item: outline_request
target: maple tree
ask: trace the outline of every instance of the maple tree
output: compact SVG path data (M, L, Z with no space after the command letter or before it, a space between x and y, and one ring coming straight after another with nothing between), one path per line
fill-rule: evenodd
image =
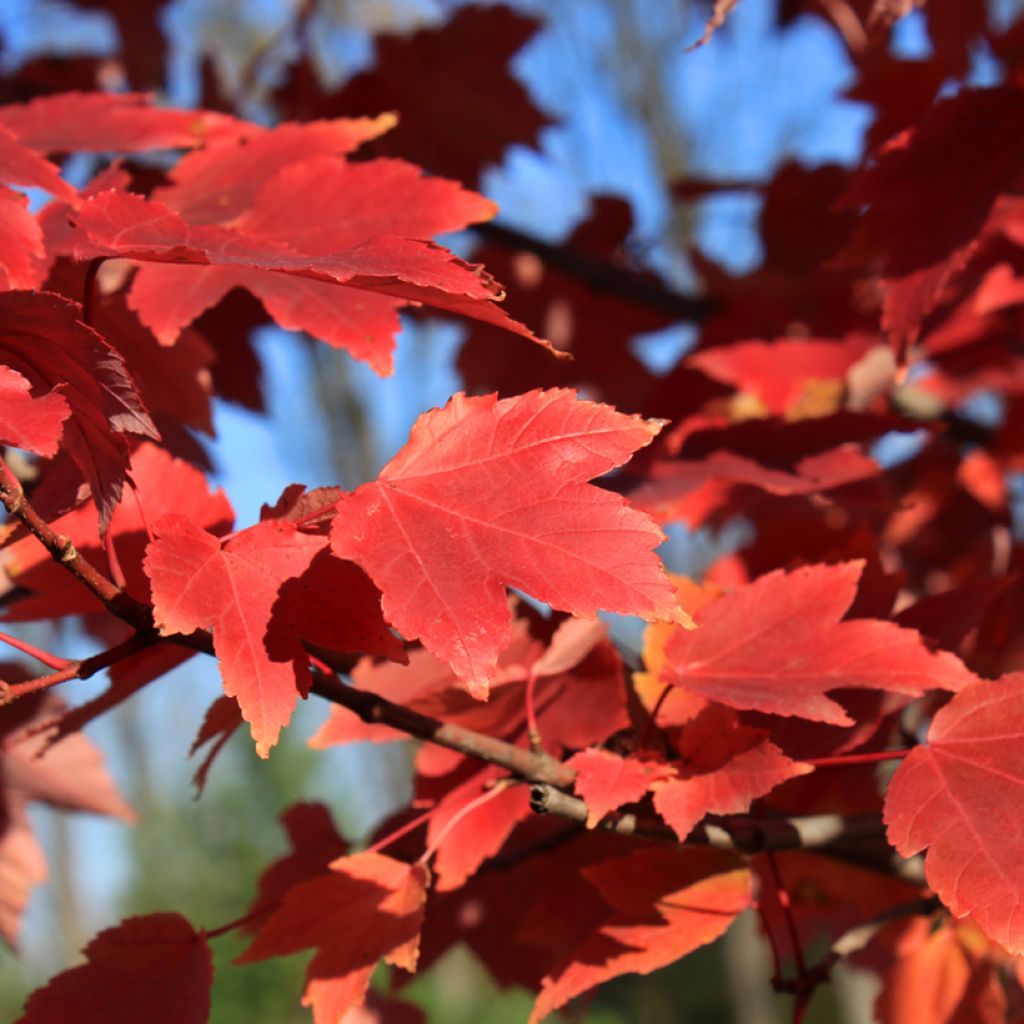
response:
M30 995L18 1024L208 1020L214 943L225 934L248 936L240 965L312 950L300 999L317 1024L418 1020L404 987L462 941L501 985L531 989L536 1023L615 977L653 972L720 938L743 912L754 909L797 1023L840 959L871 969L882 981L874 1012L880 1022L1020 1019L1024 1009L1024 567L1012 487L1024 466L1024 19L1007 25L957 0L863 0L821 5L789 0L778 16L824 18L847 48L858 78L848 92L874 112L859 166L782 164L768 183L687 179L671 184L681 205L737 189L761 195L762 264L734 274L691 245L699 291L684 296L624 253L632 216L624 200L603 196L561 246L498 223L478 179L512 144L535 145L548 118L505 67L540 24L512 8L464 6L439 25L377 39L376 64L336 88L323 84L308 39L270 91L273 125L245 117L246 100L207 83L204 109L177 110L140 91L102 91L96 63L28 64L7 79L0 114L0 496L4 618L13 624L77 618L96 654L71 660L4 632L0 640L24 656L0 672L0 935L14 947L30 893L48 873L26 809L32 802L132 819L84 728L199 654L216 660L221 677L193 745L200 791L226 743L249 743L268 759L302 698L330 709L310 746L417 739L412 799L360 848L340 835L323 804L295 803L281 818L292 848L252 881L253 902L230 921L191 921L173 909L132 917L97 934L74 964ZM194 434L213 432L212 401L261 402L251 329L269 321L390 374L401 315L455 319L467 330L457 362L467 391L424 413L377 477L354 488L290 486L241 530ZM742 515L753 529L698 580L668 574L656 551L670 524L720 529ZM91 2L120 25L127 86L150 89L164 43L141 5ZM630 339L682 320L696 325L696 343L663 374L640 359ZM888 46L895 22L916 7L932 46L927 60L908 61ZM640 665L596 613L636 616L646 622ZM972 55L982 45L999 61L998 81L971 87ZM716 0L699 46L714 46L736 0ZM109 672L108 690L76 707L73 681ZM467 259L435 239L470 227L479 244ZM909 456L886 455L892 437L911 440Z

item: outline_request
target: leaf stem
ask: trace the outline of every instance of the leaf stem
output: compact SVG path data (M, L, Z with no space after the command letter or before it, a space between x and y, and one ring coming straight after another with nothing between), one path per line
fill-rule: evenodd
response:
M829 757L805 759L805 763L818 767L850 766L877 763L892 760L900 760L905 758L911 753L911 749L899 749L841 755Z
M407 822L368 847L365 852L377 852L381 850L422 826L437 812L439 806L435 806Z
M70 664L69 660L50 653L38 648L19 638L4 632L0 631L0 642L5 644L29 656L54 670L61 670Z
M216 928L202 932L207 939L214 939L222 936L260 919L276 908L277 904L270 906L259 908Z
M506 790L512 785L516 784L519 780L509 778L499 779L494 786L459 809L444 826L434 840L416 862L417 865L424 865L431 859L450 832L468 815Z
M93 324L95 301L96 280L100 268L107 257L98 257L89 261L86 267L83 284L82 307L82 323L91 328Z

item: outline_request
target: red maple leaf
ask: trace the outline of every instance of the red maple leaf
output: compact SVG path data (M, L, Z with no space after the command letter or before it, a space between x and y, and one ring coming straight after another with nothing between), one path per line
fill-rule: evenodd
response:
M293 804L279 818L291 845L290 851L270 865L260 876L258 894L250 911L250 916L275 910L291 888L301 883L329 873L331 864L348 853L348 844L338 833L328 809L322 804L309 802ZM249 928L255 931L258 926L254 923Z
M979 954L979 938L973 925L947 926L932 931L930 922L918 919L901 928L896 963L882 975L882 989L875 1003L876 1018L884 1024L914 1024L921 1020L922 1007L927 1007L932 1020L983 1024L1003 1024L1007 1019L1007 1001L996 964Z
M723 934L736 916L750 905L750 874L726 858L708 851L650 847L582 869L586 879L594 885L611 910L598 926L546 977L530 1018L530 1024L535 1024L579 994L625 972L645 974L670 963Z
M0 442L29 450L50 457L56 454L63 429L63 424L72 411L60 392L60 385L38 398L31 397L31 383L16 370L0 365Z
M47 260L46 246L39 220L29 211L29 198L21 193L0 185L0 283L4 290L31 289L40 287L45 280Z
M280 905L261 926L251 945L235 962L250 963L316 946L317 952L309 964L303 1005L313 1006L315 1024L339 1021L349 1008L362 1004L373 970L380 959L409 971L415 970L428 876L425 866L410 865L373 851L334 860L328 873L289 887Z
M114 1020L146 1022L150 1024L207 1024L210 1008L210 990L213 979L212 953L202 932L197 932L185 918L175 913L162 913L130 918L96 936L83 950L87 963L61 973L31 995L18 1024L109 1024Z
M1021 725L1023 674L1017 674L995 681L979 681L955 696L932 720L926 745L915 748L893 776L885 799L885 819L890 840L902 856L911 857L927 847L925 866L928 883L957 917L970 914L989 937L1017 956L1024 950L1024 914L1020 913L1024 888L1024 843L1018 823L1016 795L1024 784L1024 729Z
M587 828L593 828L610 812L626 804L640 800L648 791L653 781L667 770L666 765L642 761L633 757L625 758L611 751L594 748L577 753L565 763L577 772L573 788L588 806Z
M271 297L271 305L289 317L297 315L293 294L303 295L304 282L323 283L369 293L369 308L379 331L382 304L373 297L380 296L405 304L421 303L499 326L544 345L527 328L508 317L497 303L503 296L502 288L479 267L467 263L433 242L378 233L346 248L326 252L305 252L275 238L247 234L242 228L190 223L164 203L112 189L84 201L75 220L84 240L75 248L79 258L118 256L151 263L184 264L197 269L161 277L155 294L143 285L133 301L140 318L168 343L201 312L217 303L234 286L250 288L253 271L269 272L289 282L285 291L270 278L261 279L257 287ZM338 323L339 336L349 337L353 326ZM349 318L359 319L359 303L348 307ZM205 274L204 266L223 272ZM392 305L389 322L394 327Z
M121 494L128 463L129 450L125 434L160 439L120 355L95 332L79 321L79 307L60 296L47 293L10 292L0 294L0 320L9 325L0 341L0 360L26 377L36 389L61 387L61 394L72 412L64 424L63 445L92 489L93 498L100 511L101 529L105 529Z
M154 149L176 149L197 147L221 134L236 135L241 123L232 117L209 111L172 109L153 105L151 96L139 93L93 92L65 92L32 100L24 104L13 104L0 107L0 125L15 136L25 146L40 153L93 152L133 152Z
M476 181L485 165L498 162L512 143L533 144L548 119L536 109L525 89L508 70L507 64L537 31L539 22L501 4L483 8L472 6L460 8L440 26L425 28L411 35L382 35L376 39L377 58L373 68L354 77L339 93L323 98L313 95L311 106L299 87L285 92L285 98L308 110L307 116L322 116L325 111L378 113L395 109L400 115L399 127L383 141L383 151L415 160L432 170L465 181Z
M408 639L421 638L427 649L449 664L474 693L485 695L501 649L511 640L511 622L504 587L513 586L574 615L591 615L599 608L656 618L688 618L675 605L672 588L651 549L663 538L655 525L616 495L586 484L587 480L618 465L656 436L661 424L624 415L611 408L577 400L572 390L537 391L510 399L454 397L445 408L422 415L413 428L409 443L381 472L377 480L341 500L331 539L336 553L359 563L382 591L385 618Z
M673 765L671 774L652 783L655 809L683 841L706 814L734 814L748 811L753 800L764 795L785 781L812 772L812 766L793 761L768 739L764 730L747 727L739 723L736 713L713 703L699 713L695 719L684 727L677 747L682 761Z
M334 650L356 650L401 657L401 648L379 617L376 592L357 568L326 557L327 538L302 532L285 520L266 520L223 541L181 515L167 515L154 526L156 538L148 547L144 565L152 587L155 622L164 636L211 627L226 694L237 698L260 755L265 757L288 721L299 695L309 692L308 659L301 641L324 642Z
M780 570L766 575L705 607L696 615L697 631L677 630L665 646L667 665L660 678L739 710L757 710L841 725L853 724L851 717L827 692L842 688L873 688L919 696L929 689L960 690L976 677L950 652L931 652L916 632L879 620L840 621L855 598L863 562L850 563L807 566L787 574Z

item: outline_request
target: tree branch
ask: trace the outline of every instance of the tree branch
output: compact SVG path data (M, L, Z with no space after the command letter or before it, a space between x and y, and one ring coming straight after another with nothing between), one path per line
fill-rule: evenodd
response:
M880 815L870 814L845 817L836 813L794 817L708 816L682 843L752 854L768 850L810 850L899 877L914 884L924 885L923 864L919 858L907 861L895 854L887 844ZM580 823L588 821L588 808L584 801L548 784L536 783L531 787L531 807L537 813L558 815ZM673 830L659 820L640 817L634 814L613 812L606 816L596 827L623 835L633 835L677 844L681 842ZM878 850L871 845L882 843Z
M556 814L576 822L585 823L589 814L585 802L564 791L572 787L576 772L553 756L427 716L342 682L338 677L312 668L312 693L350 710L367 723L383 725L507 770L511 775L533 784L531 804L536 813ZM93 567L74 547L69 538L59 536L33 509L6 466L0 459L0 502L39 539L51 556L89 589L113 614L136 628L136 634L121 644L80 662L71 662L59 671L22 684L5 684L0 691L0 703L75 678L84 678L154 643L168 642L213 655L213 637L207 630L161 637L154 629L151 607L133 598ZM802 818L764 819L741 817L710 817L685 839L687 844L706 845L749 854L772 849L811 849L923 884L923 876L917 863L900 860L887 846L872 850L885 835L877 815L847 818L837 815L816 815ZM634 835L678 843L675 833L661 822L613 812L598 826L625 835ZM337 671L347 672L355 665L355 656L336 655L316 647L315 656Z
M598 291L623 297L648 307L662 311L682 320L702 322L714 309L716 304L707 298L683 296L640 274L591 256L567 246L551 244L509 227L491 222L473 226L472 230L483 239L507 249L529 252L539 257L545 264L582 281Z

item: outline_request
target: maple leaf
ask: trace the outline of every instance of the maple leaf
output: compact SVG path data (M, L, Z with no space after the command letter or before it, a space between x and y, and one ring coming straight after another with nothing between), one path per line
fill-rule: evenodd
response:
M579 994L603 982L626 973L645 974L670 963L723 934L736 916L750 905L750 874L727 859L708 851L650 847L582 869L585 878L595 886L612 911L545 979L529 1020L535 1024Z
M116 926L99 933L83 950L87 963L61 973L31 995L17 1024L109 1024L113 1020L146 1022L150 1024L207 1024L210 1008L210 990L213 979L212 953L202 932L197 932L184 917L176 913L160 913L126 919Z
M64 424L63 444L89 485L100 513L101 529L105 529L120 497L130 454L124 434L159 439L158 433L147 412L120 355L95 332L80 322L78 305L52 293L7 292L0 295L0 318L7 325L0 343L0 360L27 378L36 387L61 388L61 394L72 412Z
M510 319L496 303L504 296L501 287L481 268L467 263L435 243L380 234L347 248L328 253L306 253L280 241L217 225L192 225L163 203L111 189L83 202L75 222L87 241L75 247L78 257L120 256L145 262L184 264L200 268L185 275L162 276L156 296L140 288L133 301L142 321L167 343L201 312L217 303L233 286L250 287L252 270L271 272L299 281L321 282L363 291L408 303L421 303L500 326L550 348L524 326ZM267 278L259 285L291 309L291 293L280 293ZM231 269L233 273L204 274L202 268ZM182 316L173 311L180 307L186 311Z
M944 927L932 932L923 921L916 930L920 936L902 937L897 962L882 976L882 989L875 1003L876 1018L883 1024L916 1024L925 1012L928 1020L986 1024L1001 1024L1007 1020L1007 1003L997 968L991 961L977 956L972 948L977 946L977 936L971 934L973 927Z
M82 810L133 820L133 810L122 800L105 769L100 753L85 736L73 737L56 749L46 750L46 740L35 732L36 727L60 715L66 705L53 695L35 693L0 709L0 881L0 935L13 946L31 886L47 880L46 860L34 836L26 811L31 802L38 801L67 810ZM11 666L5 666L5 678L11 679Z
M46 244L39 220L28 210L29 198L0 184L0 290L32 289L40 287L45 280L47 259Z
M573 391L553 389L507 399L456 395L444 409L423 414L414 426L407 446L385 466L376 480L342 499L331 535L335 552L360 564L383 593L384 617L408 639L420 638L428 650L446 662L476 695L485 695L501 649L511 640L511 620L504 589L510 585L573 615L593 615L598 608L656 618L689 619L675 604L671 587L652 549L663 537L648 517L630 508L621 497L586 484L589 479L618 465L656 436L661 424L624 415L608 407L577 400Z
M49 522L54 531L69 538L77 550L95 564L102 564L110 551L122 569L125 591L140 601L149 602L150 583L142 567L142 557L149 540L148 526L170 511L184 516L216 535L229 531L235 515L222 490L211 491L202 472L150 442L144 442L133 452L129 468L133 484L132 493L124 495L111 516L104 545L101 539L99 513L92 503L84 503ZM22 536L7 545L0 554L0 565L19 589L3 610L3 618L12 622L99 612L103 608L97 598L67 573L33 535Z
M285 155L296 161L297 153L279 146L273 152L283 159L261 162L280 165L254 196L236 196L231 188L217 192L225 211L216 223L227 223L249 237L289 245L302 254L325 256L356 248L384 235L425 240L436 234L460 230L473 222L492 218L497 209L493 203L448 181L423 177L418 167L396 160L376 160L354 165L329 154L283 164ZM164 344L173 341L182 327L234 288L243 287L259 297L270 316L286 329L303 330L368 362L377 373L390 374L393 337L400 327L397 311L407 303L399 297L372 295L331 282L302 280L256 269L242 271L221 267L199 269L148 265L138 269L128 300ZM176 187L158 190L159 199L180 212L182 199ZM177 296L173 305L165 301L168 288ZM251 205L238 211L245 198ZM243 180L251 181L251 168Z
M293 804L281 815L280 820L290 842L291 850L264 870L259 879L259 892L250 910L250 916L263 911L273 911L281 902L291 888L301 883L328 873L332 863L348 853L348 844L338 833L329 811L323 804L310 802ZM250 924L250 930L257 930L258 924Z
M266 756L290 718L299 694L307 694L311 681L302 640L328 641L332 649L350 649L401 657L400 646L380 620L375 590L355 567L317 558L327 550L327 538L299 531L295 524L282 520L266 520L223 541L181 515L167 515L154 525L155 540L148 546L144 568L151 582L155 623L164 636L211 628L226 694L237 698L261 757Z
M0 182L43 189L65 202L77 203L78 191L61 177L59 167L23 144L0 123ZM0 119L4 109L0 107Z
M943 288L968 262L977 246L977 240L999 195L1019 191L1024 181L1024 142L1013 132L1007 141L1005 127L1020 119L1024 94L1019 88L1006 87L983 90L967 90L932 107L924 121L884 145L874 166L860 172L842 201L849 208L871 204L853 246L880 249L886 260L881 279L885 290L883 324L900 350L917 339L922 319L936 307ZM984 175L975 171L984 166Z
M794 761L768 740L766 731L742 726L735 713L718 705L710 705L685 727L678 745L681 762L673 765L673 771L652 782L655 808L683 842L705 814L736 814L748 811L753 800L766 794L783 782L813 772L812 766Z
M886 793L884 815L890 841L903 856L910 857L927 848L925 871L928 882L956 917L970 914L986 934L1016 956L1024 950L1024 842L1019 825L1016 797L1024 783L1024 746L1021 742L1024 674L1015 674L996 681L979 681L963 690L936 714L928 730L927 743L914 749L897 770Z
M795 406L806 395L807 387L815 382L833 381L842 382L849 369L877 343L875 338L866 334L854 335L835 341L804 338L798 339L779 339L769 342L756 340L705 349L687 358L687 362L713 378L756 396L770 415L782 415Z
M314 947L318 949L307 970L307 985L302 1005L313 1006L315 1024L335 1024L349 1008L362 1004L374 968L381 958L406 970L415 970L429 872L422 865L409 865L379 853L368 851L333 861L327 873L289 887L279 907L264 921L250 946L235 962L245 964Z
M189 750L189 757L194 756L206 743L211 745L193 775L193 782L196 797L200 796L204 790L209 773L215 759L243 721L238 703L230 697L222 696L213 702L207 710L203 721Z
M394 126L395 115L384 114L373 118L340 118L303 123L282 122L270 129L251 123L240 125L236 133L218 137L202 148L186 154L169 172L171 184L154 190L154 197L177 211L184 218L194 224L221 224L233 221L252 207L258 195L278 172L295 163L329 155L338 156L348 153Z
M152 98L146 94L103 92L67 92L32 100L28 103L0 106L0 126L15 136L24 146L41 153L72 152L136 151L198 147L221 133L236 134L240 124L236 119L216 112L161 108L152 105Z
M506 772L487 766L465 782L452 788L438 803L429 820L427 835L427 848L435 850L433 868L436 879L435 888L437 892L451 891L460 887L491 857L500 852L516 825L531 817L528 787L520 785L508 786L506 782L501 792L493 795L493 786L507 776ZM486 794L492 794L478 806L466 811L473 802L481 799ZM455 819L465 810L465 817Z
M376 60L373 68L354 77L339 93L326 97L312 96L313 116L332 110L367 112L398 110L401 119L395 131L383 140L383 148L390 153L412 159L434 171L465 181L476 181L484 166L500 161L506 149L514 143L532 145L548 119L537 110L523 86L507 70L508 61L536 33L540 22L501 4L481 8L473 5L458 9L443 23L409 35L389 34L375 39ZM301 106L306 97L297 91L287 95Z
M50 457L56 454L64 423L72 411L60 392L60 385L44 395L34 399L30 393L31 383L16 370L0 365L0 442L32 451Z
M667 664L661 675L664 682L675 682L696 693L741 710L757 710L839 725L853 724L849 714L826 692L842 688L872 688L919 696L929 689L960 690L976 678L951 652L930 652L916 632L879 620L840 621L853 602L864 563L855 561L836 565L811 565L789 573L774 571L707 606L697 613L698 631L677 630L664 646Z
M565 763L577 773L573 787L588 806L587 828L594 828L610 812L625 804L639 801L648 791L652 782L667 770L664 765L642 761L636 758L625 758L607 750L592 748L576 754Z

